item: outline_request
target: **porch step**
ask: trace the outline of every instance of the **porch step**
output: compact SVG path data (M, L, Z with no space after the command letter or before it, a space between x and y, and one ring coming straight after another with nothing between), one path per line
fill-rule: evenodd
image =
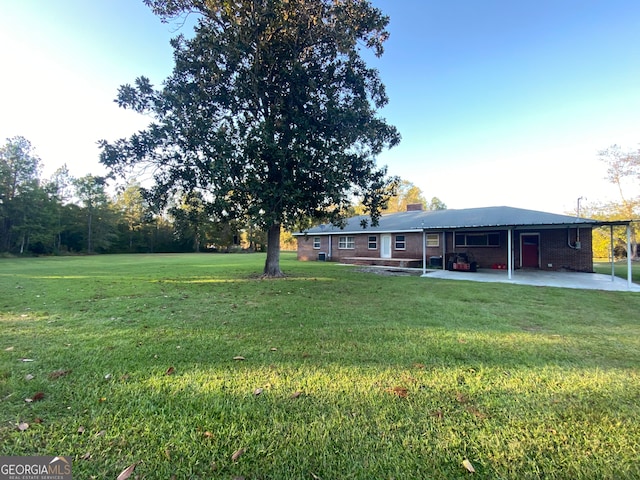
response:
M422 259L410 258L390 258L368 257L345 257L340 260L344 263L358 265L363 265L384 266L406 268L418 268L422 267Z

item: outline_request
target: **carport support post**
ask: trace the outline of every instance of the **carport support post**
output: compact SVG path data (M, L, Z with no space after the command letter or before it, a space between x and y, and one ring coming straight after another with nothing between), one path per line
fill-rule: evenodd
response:
M631 247L631 226L628 222L626 231L627 235L627 278L628 288L631 289L632 283L632 270Z
M614 248L614 244L613 225L610 225L610 250L611 272L611 281L614 282L615 280L615 265Z
M511 280L512 278L512 239L513 229L509 227L508 232L508 279Z

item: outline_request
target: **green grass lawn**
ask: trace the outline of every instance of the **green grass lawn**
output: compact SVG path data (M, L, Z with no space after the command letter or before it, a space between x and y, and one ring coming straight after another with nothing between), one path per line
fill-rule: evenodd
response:
M415 276L384 276L323 262L298 263L293 255L283 254L282 267L289 277L278 280L259 279L264 255L203 255L105 256L0 260L0 455L71 455L75 479L112 479L133 463L139 479L454 479L467 477L490 479L640 479L640 295L626 292L591 291L429 279ZM467 459L477 471L471 475L462 463Z
M614 274L618 277L620 277L626 280L628 272L627 261L625 260L614 262ZM594 263L594 272L602 274L611 275L611 263L606 261L598 261ZM632 281L635 283L640 283L640 264L633 262L632 265Z

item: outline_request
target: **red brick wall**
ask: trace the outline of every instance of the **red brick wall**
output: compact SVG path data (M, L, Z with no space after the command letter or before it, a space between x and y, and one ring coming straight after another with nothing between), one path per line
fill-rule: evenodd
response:
M313 236L309 235L310 236L297 236L297 258L302 261L317 260L319 252L328 252L328 236L319 236L321 244L321 249L313 249Z
M591 228L580 228L580 235L581 248L579 250L569 247L568 242L574 245L576 240L576 228L571 229L547 230L540 230L540 240L541 262L540 268L543 270L567 270L574 271L593 272L592 243L592 233Z
M498 232L493 231L490 233L499 233L500 237L499 246L479 246L475 247L469 246L454 248L454 233L450 232L446 233L447 241L447 257L457 253L462 253L467 254L470 260L477 262L477 268L490 268L495 264L506 264L508 256L508 240L506 231ZM442 256L442 247L433 250L433 255ZM427 255L430 256L432 250L428 248Z
M344 235L336 234L319 236L320 240L320 249L313 249L313 235L303 236L297 237L298 251L297 259L305 261L312 260L317 260L319 252L324 252L333 261L339 261L346 257L369 257L380 258L380 241L381 234L370 234L376 237L376 249L368 249L368 234ZM396 240L396 234L391 234L392 254L392 258L422 258L422 232L400 234L405 236L405 250L398 250L395 248ZM355 245L353 249L343 249L339 248L339 238L342 236L354 236ZM331 236L331 252L329 252L329 239Z
M540 270L569 270L593 272L592 253L592 237L590 228L581 228L580 233L581 249L577 250L569 247L567 243L567 228L547 230L515 231L513 237L513 260L515 269L520 267L520 235L528 233L540 233ZM320 236L320 249L313 249L313 235L297 237L299 260L317 260L320 252L327 254L327 260L340 261L346 257L380 257L380 234L374 234L377 241L377 248L373 250L368 249L368 234L349 235L354 237L355 249L339 249L339 237L348 235L331 234L331 252L329 248L329 235ZM506 231L501 231L500 236L500 245L496 247L460 247L454 249L452 232L446 234L447 254L454 252L467 254L478 263L478 268L490 268L495 264L506 264L508 257L508 240ZM422 259L422 232L414 232L405 234L406 249L402 250L395 250L396 234L391 234L392 244L392 258L405 258ZM442 234L440 234L440 245L436 247L427 247L426 254L427 260L432 256L442 257ZM569 229L569 240L573 246L576 240L576 229Z

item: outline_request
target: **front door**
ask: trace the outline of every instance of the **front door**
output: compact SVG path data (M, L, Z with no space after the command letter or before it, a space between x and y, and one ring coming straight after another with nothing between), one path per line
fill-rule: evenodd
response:
M381 247L380 254L381 258L391 258L391 235L381 235Z
M521 237L521 251L522 257L521 262L523 268L539 268L539 234L527 235L522 234Z

